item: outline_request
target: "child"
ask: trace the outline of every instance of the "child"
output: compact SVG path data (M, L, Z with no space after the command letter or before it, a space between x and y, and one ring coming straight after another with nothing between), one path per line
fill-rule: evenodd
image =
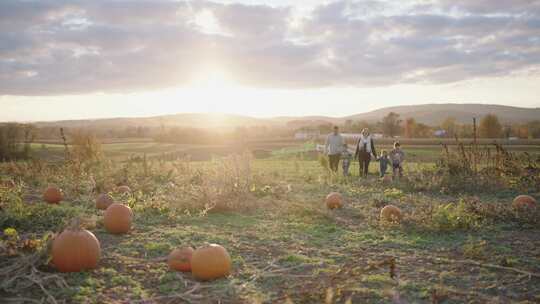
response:
M352 154L349 152L347 144L344 144L343 147L343 151L341 155L342 163L343 175L345 176L349 176L349 171L350 163L352 159Z
M402 164L404 160L405 156L405 153L401 150L399 142L395 142L394 145L394 149L390 152L389 156L392 163L393 173L394 178L396 178L399 173L399 177L403 177L403 169Z
M378 160L380 164L380 176L382 179L385 175L389 164L390 164L390 160L388 156L388 154L386 150L382 150L379 158L377 158L377 162Z

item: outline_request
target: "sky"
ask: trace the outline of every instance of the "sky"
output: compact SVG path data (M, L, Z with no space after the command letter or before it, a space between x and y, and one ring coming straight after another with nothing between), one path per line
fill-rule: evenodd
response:
M345 116L389 106L430 103L481 103L540 108L540 0L412 0L408 1L352 0L319 1L265 0L178 1L168 0L57 0L25 1L1 0L0 5L0 121L29 121L158 115L185 112L231 113L261 117L289 115L312 115Z

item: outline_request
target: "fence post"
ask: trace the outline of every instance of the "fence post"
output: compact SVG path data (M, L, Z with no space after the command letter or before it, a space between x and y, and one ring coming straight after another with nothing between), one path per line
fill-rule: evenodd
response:
M473 159L473 163L474 173L476 176L477 172L477 134L476 117L473 117Z

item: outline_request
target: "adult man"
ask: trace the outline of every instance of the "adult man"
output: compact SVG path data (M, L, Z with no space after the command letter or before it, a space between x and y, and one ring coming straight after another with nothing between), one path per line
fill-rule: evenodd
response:
M329 159L330 169L334 172L338 172L339 163L341 155L345 142L343 138L339 132L339 127L335 125L333 133L329 134L327 137L325 145L325 151L327 154Z

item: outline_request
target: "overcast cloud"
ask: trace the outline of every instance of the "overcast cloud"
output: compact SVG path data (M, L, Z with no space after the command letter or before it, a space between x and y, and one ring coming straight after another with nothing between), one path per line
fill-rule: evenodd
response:
M540 66L540 1L515 0L501 1L494 0L386 1L337 1L317 6L307 14L300 15L294 6L247 5L240 2L230 4L200 1L100 1L92 0L62 1L58 0L28 1L2 0L0 4L0 95L57 95L102 92L134 92L186 85L198 71L209 66L217 66L232 75L237 82L254 87L287 88L304 88L338 86L370 87L407 83L447 83L476 78L510 75L514 73L538 73Z

